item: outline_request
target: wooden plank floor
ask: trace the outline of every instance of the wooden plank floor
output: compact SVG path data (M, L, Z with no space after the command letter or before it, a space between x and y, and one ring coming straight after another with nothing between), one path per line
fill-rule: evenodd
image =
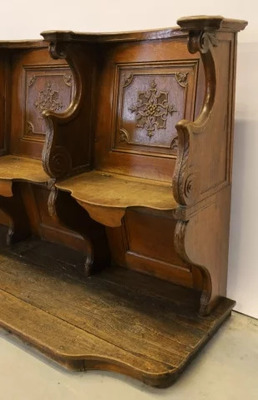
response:
M199 294L192 290L184 288L122 268L109 268L99 274L83 280L75 271L75 267L82 263L80 256L73 251L46 242L28 241L15 246L11 250L3 250L0 255L0 325L21 337L50 357L67 367L78 370L97 369L111 370L127 374L153 386L164 387L170 385L202 346L211 336L230 313L235 302L228 299L222 299L221 303L209 317L201 318L196 313Z

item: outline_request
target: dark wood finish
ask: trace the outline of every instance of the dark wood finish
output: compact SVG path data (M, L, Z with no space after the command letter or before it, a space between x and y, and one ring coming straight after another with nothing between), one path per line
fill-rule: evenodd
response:
M8 223L9 227L8 232L6 238L6 243L9 245L25 239L31 235L31 230L29 222L29 218L19 189L15 184L12 189L12 196L5 197L5 195L0 195L0 205L1 209L8 217Z
M85 281L75 277L73 268L79 264L78 254L68 252L67 248L62 248L44 243L31 242L18 245L9 252L2 252L0 259L0 324L23 339L30 340L36 348L67 368L77 370L102 369L123 373L141 380L147 384L158 387L167 387L174 381L209 338L229 315L234 302L223 298L220 305L212 315L203 319L195 313L199 295L194 291L134 272L119 268L107 270Z
M43 32L44 42L0 42L0 175L0 223L10 226L7 241L12 247L0 256L0 276L3 304L0 317L1 324L21 336L58 361L75 368L103 368L124 372L155 386L165 386L171 383L191 358L230 313L233 302L225 298L226 293L231 181L237 31L245 28L247 22L219 17L198 16L178 19L179 27L153 31L110 34L93 34L56 31ZM16 315L29 315L27 324ZM52 265L59 264L62 272L53 271ZM80 335L81 341L75 343L73 335ZM49 322L55 329L42 329ZM34 236L43 241L35 245ZM114 359L114 347L120 354ZM29 295L29 302L19 292ZM67 250L60 250L59 245L65 245ZM99 275L85 279L97 271ZM66 297L60 292L66 287ZM27 239L21 244L15 243Z

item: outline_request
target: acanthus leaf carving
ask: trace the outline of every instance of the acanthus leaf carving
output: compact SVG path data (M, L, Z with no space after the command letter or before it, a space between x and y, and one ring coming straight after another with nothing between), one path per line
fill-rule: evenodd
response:
M170 145L171 150L175 151L175 153L178 149L178 136L174 137L171 143L171 147Z
M190 148L189 135L189 131L182 120L181 122L177 124L177 128L178 134L177 138L178 148L178 155L177 159L176 168L173 178L173 184L174 196L176 200L179 204L186 205L192 204L198 196L200 191L200 181L199 172L195 169L190 166L189 167Z
M131 72L127 77L124 77L123 84L123 88L124 88L130 85L132 82L134 78L134 76Z
M120 142L125 142L129 143L129 135L127 131L123 128L121 128L119 132L120 136L119 138Z
M189 51L193 54L199 51L203 63L206 85L204 100L202 109L198 117L193 121L181 120L176 126L179 139L179 144L178 155L173 180L173 189L174 197L180 205L192 205L200 198L201 192L201 163L193 152L189 150L190 146L190 142L195 140L194 136L205 133L210 127L211 118L215 101L216 85L216 73L213 47L218 44L215 32L197 31L190 31L189 35L188 46ZM195 166L193 170L193 165Z
M30 79L28 83L28 87L34 86L33 85L35 82L37 78L36 75L33 75Z
M218 46L218 40L215 32L214 32L192 31L194 32L190 32L189 37L188 47L191 54L192 53L193 54L199 51L202 54L206 54L209 50L211 47L215 47Z
M64 83L69 87L73 86L72 85L72 74L64 74L63 77Z
M27 121L26 129L26 133L29 135L33 133L34 133L34 127L32 123L33 122Z
M184 88L187 87L188 83L187 80L188 76L188 72L184 73L185 72L177 72L175 75L176 80L179 85Z

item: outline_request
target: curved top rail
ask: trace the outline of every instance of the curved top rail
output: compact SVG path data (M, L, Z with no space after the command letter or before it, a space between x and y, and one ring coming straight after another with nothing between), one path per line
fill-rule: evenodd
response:
M136 41L165 39L186 36L185 30L193 30L212 31L217 30L238 31L244 29L248 22L242 20L226 19L221 16L194 16L192 17L186 17L180 18L177 22L180 27L170 27L161 29L157 29L125 32L87 33L68 31L45 31L41 33L45 40L50 41L82 42L101 43L106 42Z

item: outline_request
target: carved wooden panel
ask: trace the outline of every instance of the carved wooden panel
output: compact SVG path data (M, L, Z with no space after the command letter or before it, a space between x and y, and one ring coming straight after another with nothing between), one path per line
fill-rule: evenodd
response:
M71 102L73 94L73 80L71 70L67 67L61 66L24 66L25 80L25 105L24 126L22 140L43 141L47 129L45 120L42 115L43 111L48 110L58 113L64 112L68 107Z
M163 215L159 214L156 215L150 212L142 212L138 209L128 209L123 222L123 239L126 244L127 248L126 250L132 253L140 255L140 256L154 259L172 264L180 262L178 257L171 245L173 241L173 236L174 232L173 227L176 222L172 219L170 219Z
M137 63L124 65L117 65L116 80L117 84L116 105L114 114L115 124L114 122L113 151L125 151L145 153L150 153L176 154L177 148L177 134L175 126L178 121L185 118L192 119L194 110L192 105L194 104L193 98L195 90L197 62L192 61L187 63L167 62L151 64L142 65ZM192 101L186 101L190 97Z

